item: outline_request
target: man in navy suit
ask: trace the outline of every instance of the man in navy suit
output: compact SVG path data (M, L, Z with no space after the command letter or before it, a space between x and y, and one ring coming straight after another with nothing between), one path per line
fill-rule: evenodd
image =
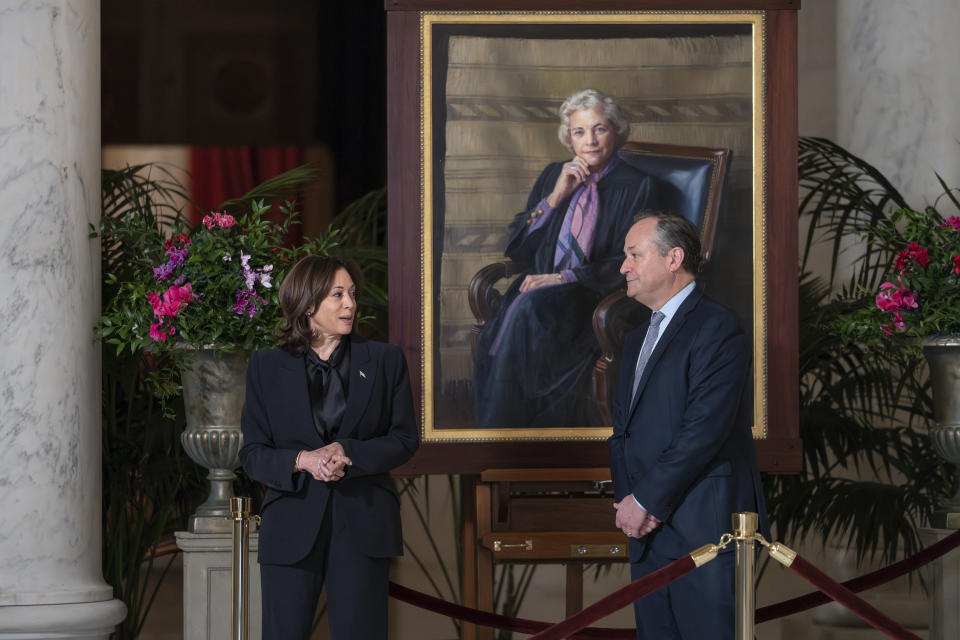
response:
M616 397L613 434L609 440L617 526L630 537L631 578L638 579L707 543L716 543L731 527L731 514L738 511L758 512L765 529L764 503L750 427L752 411L749 401L750 345L735 314L694 288L700 263L701 250L697 228L681 216L663 211L640 215L626 236L621 271L626 277L627 294L653 311L650 322L626 336ZM674 640L733 639L734 630L734 556L730 547L715 560L634 604L638 639Z

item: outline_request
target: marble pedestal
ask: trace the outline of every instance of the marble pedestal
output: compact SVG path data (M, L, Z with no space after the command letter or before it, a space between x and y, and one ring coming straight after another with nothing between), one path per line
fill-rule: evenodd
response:
M930 640L951 640L957 637L957 631L960 627L960 549L956 549L926 566L930 606ZM945 538L957 530L924 528L919 530L922 546L927 547Z
M232 533L202 533L176 532L177 545L183 552L183 599L184 617L183 640L230 640L232 615ZM257 561L258 534L250 533L248 566L249 574L248 625L248 640L261 640L260 570Z

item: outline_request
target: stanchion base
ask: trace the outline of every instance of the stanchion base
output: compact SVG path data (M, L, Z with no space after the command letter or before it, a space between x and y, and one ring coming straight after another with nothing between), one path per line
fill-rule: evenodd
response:
M232 534L233 526L233 522L228 510L221 514L217 512L207 513L201 513L199 511L190 516L188 527L189 533L223 533Z

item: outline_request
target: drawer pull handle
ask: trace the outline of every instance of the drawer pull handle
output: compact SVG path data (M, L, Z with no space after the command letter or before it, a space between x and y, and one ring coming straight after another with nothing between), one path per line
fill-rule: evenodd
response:
M577 557L584 558L622 558L626 557L627 546L618 544L607 545L601 544L574 544L569 546L569 557L573 558Z
M510 549L516 549L528 551L533 551L533 539L528 539L523 542L515 544L505 544L500 540L493 540L493 548L494 552L499 552Z

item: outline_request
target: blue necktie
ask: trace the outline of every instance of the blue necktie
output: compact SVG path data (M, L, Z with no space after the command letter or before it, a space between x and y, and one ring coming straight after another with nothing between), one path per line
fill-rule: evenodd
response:
M652 352L658 336L659 330L659 325L665 316L661 311L656 311L651 316L649 325L641 349L636 368L630 405L633 405L643 371Z

